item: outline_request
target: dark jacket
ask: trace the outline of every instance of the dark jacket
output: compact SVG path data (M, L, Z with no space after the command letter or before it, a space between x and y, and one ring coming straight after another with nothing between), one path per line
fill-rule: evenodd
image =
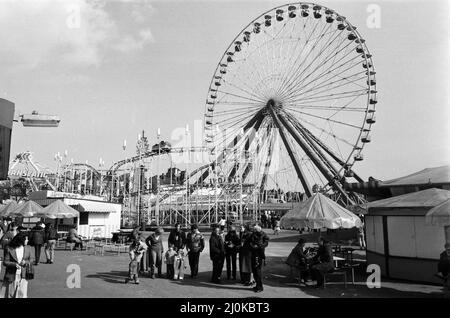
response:
M440 255L440 259L438 265L438 272L440 272L444 275L442 276L446 276L450 274L450 254L447 253L447 251L443 251Z
M224 259L225 257L225 245L223 240L221 236L214 233L213 233L210 238L209 242L210 248L210 259L214 261L219 261Z
M286 264L298 268L305 268L306 266L306 256L304 253L302 246L298 243L293 249L289 255L286 261Z
M8 282L12 282L15 280L16 270L16 264L18 263L17 256L15 249L8 247L5 251L4 259L3 264L5 267L5 272L4 281ZM23 261L27 264L32 263L32 254L31 250L29 246L24 246ZM24 279L26 272L25 267L22 267L21 276Z
M250 245L253 257L254 256L259 257L263 259L265 259L265 249L268 245L269 238L265 232L261 231L260 232L254 231L251 236L249 240Z
M150 249L150 250L158 252L163 253L164 251L162 240L162 236L160 235L158 240L157 241L155 233L154 233L149 236L147 238L145 242Z
M241 244L241 240L240 238L235 231L231 232L228 232L225 237L225 250L227 254L230 254L237 253L239 248Z
M175 229L176 230L172 230L169 235L168 242L169 244L173 244L175 250L182 249L184 249L186 242L186 236L184 232L182 231L178 231Z
M4 250L5 249L9 243L14 237L14 235L12 231L7 231L3 236L1 239L0 244Z
M195 233L189 232L186 239L186 247L188 250L188 252L194 252L194 253L198 252L202 252L205 246L204 239L203 235L199 233Z
M45 242L48 242L50 240L57 240L58 236L57 231L56 229L52 227L53 228L46 228L45 231Z
M322 263L329 263L333 264L333 255L332 248L331 244L324 244L326 245L321 245L318 250L318 252L314 259L319 262Z
M31 246L42 245L44 244L45 240L45 233L43 228L39 226L36 226L31 229L29 241Z

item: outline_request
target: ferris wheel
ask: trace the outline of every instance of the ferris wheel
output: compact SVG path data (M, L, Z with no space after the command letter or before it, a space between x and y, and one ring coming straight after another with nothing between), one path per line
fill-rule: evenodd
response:
M346 18L330 8L310 3L295 3L276 7L262 14L242 29L225 51L216 68L208 90L205 113L205 144L224 161L235 160L230 153L247 153L257 158L252 163L229 169L228 175L240 174L244 178L249 178L248 168L258 170L258 182L261 189L273 187L270 183L270 179L277 179L277 185L284 182L287 187L296 186L309 196L318 187L347 197L342 185L347 178L362 179L352 170L355 162L363 160L362 150L365 144L371 141L370 130L376 120L375 115L377 96L375 72L371 55L362 36ZM236 151L227 152L230 148Z

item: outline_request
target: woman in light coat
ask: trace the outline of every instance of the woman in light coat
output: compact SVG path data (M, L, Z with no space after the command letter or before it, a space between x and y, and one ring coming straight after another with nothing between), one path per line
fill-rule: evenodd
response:
M0 290L0 298L27 298L28 282L26 278L26 271L27 267L31 266L32 260L32 254L31 249L28 245L28 237L24 234L17 234L10 242L5 252L5 257L3 263L5 267L5 274L2 286Z

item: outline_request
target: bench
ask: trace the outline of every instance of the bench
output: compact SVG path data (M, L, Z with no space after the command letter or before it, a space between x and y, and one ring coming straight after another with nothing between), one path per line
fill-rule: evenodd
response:
M342 277L344 280L344 285L346 289L347 287L347 272L345 269L335 268L334 269L328 272L323 275L324 282L323 285L325 289L327 282L327 278L335 276Z

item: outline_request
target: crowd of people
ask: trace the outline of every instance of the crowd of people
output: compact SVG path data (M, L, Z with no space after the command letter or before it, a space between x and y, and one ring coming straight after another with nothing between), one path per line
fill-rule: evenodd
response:
M167 279L183 280L187 266L185 258L186 254L190 270L190 276L193 280L198 276L200 255L205 250L205 239L196 224L191 225L190 230L187 234L182 230L181 225L177 223L169 235L167 244L169 249L165 252L162 239L163 228L158 228L146 238L139 231L139 227L135 228L131 235L132 242L129 248L130 261L129 266L129 274L125 283L132 281L139 285L139 276L147 274L151 279L162 277L163 261L166 265L166 275ZM213 225L209 243L209 254L212 265L211 283L221 284L224 265L226 264L226 279L236 281L238 269L240 274L240 282L246 286L256 285L252 289L257 292L263 292L262 270L265 260L265 249L268 245L269 237L263 232L260 223L243 226L238 233L236 227L228 224L227 229L220 223ZM254 281L252 281L252 273Z
M278 235L280 233L281 227L281 221L280 223L281 218L279 214L273 211L271 212L265 211L261 214L260 218L262 227L265 228L272 229L274 235Z
M55 249L57 238L57 232L52 223L45 224L42 222L37 222L35 226L29 231L18 223L8 217L4 217L0 223L0 246L3 251L1 255L2 261L5 268L5 275L3 278L3 283L0 289L0 298L27 298L28 280L34 278L34 266L38 266L40 263L42 249L44 246L46 258L46 264L54 264Z

